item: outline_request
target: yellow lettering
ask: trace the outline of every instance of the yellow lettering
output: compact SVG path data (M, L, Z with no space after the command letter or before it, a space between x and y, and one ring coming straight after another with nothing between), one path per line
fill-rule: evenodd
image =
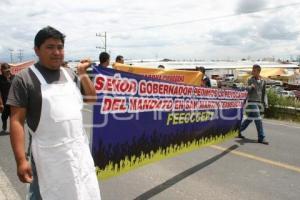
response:
M169 113L168 116L167 123L167 127L172 119L173 115L173 114L174 113Z
M184 124L185 117L185 113L180 113L179 120L179 124Z
M176 125L178 124L179 117L179 113L174 113L173 116L173 124Z

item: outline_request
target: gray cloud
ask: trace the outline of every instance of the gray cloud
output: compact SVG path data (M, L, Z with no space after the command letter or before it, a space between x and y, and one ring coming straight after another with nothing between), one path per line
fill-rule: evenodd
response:
M266 1L264 0L239 0L236 10L236 13L240 14L241 13L246 13L262 9L263 8L266 6Z
M248 37L251 31L250 29L240 29L242 30L226 31L212 31L211 33L211 37L212 37L211 41L214 45L223 46L236 46L241 45L244 38Z
M108 36L107 45L112 54L117 53L130 55L135 58L146 57L150 58L157 54L180 59L186 57L213 57L217 58L231 56L239 57L240 54L247 55L258 55L263 54L278 55L282 53L282 46L293 46L298 35L297 30L299 25L296 21L299 17L298 7L292 6L288 8L275 10L247 15L214 20L206 20L189 23L179 23L185 21L193 21L193 19L212 18L233 13L232 8L237 13L246 13L250 11L257 10L282 4L288 4L294 1L280 2L273 0L241 0L229 1L217 0L213 1L205 0L201 1L193 0L188 1L184 0L165 1L157 0L148 1L130 0L115 0L100 2L96 0L90 0L84 4L79 0L66 0L54 5L52 0L39 1L29 0L0 0L0 11L4 17L0 19L0 61L10 59L8 48L24 49L24 55L32 56L33 37L39 29L47 25L51 25L67 35L66 46L66 55L70 58L81 58L85 56L98 58L99 50L95 46L104 45L96 34L106 32ZM158 26L152 29L140 28L143 27L169 24L175 22L175 26ZM285 21L278 21L281 17Z
M34 11L27 14L27 17L34 17L43 15L47 13L46 10L41 10L43 11L38 11L34 12Z
M232 51L232 52L236 52L237 55L245 53L245 54L250 53L255 53L260 51L265 50L270 48L270 43L269 41L262 38L258 35L257 30L255 26L249 26L249 28L242 28L238 30L226 31L215 31L211 32L211 37L210 42L214 45L212 48L220 49L221 47L223 50L224 54L226 54Z
M111 45L112 48L141 48L158 47L165 47L174 45L173 42L169 41L153 39L154 40L148 39L150 40L139 40L141 41L136 40L135 43L127 43L115 45Z
M128 34L124 34L120 33L122 34L117 34L112 36L111 39L114 39L127 40L132 38L132 36Z
M79 12L83 13L81 12L89 13L104 14L106 14L110 12L111 11L109 11L106 9L99 7L87 7L89 6L85 7L81 8L81 7L73 9L72 12Z
M1 6L7 5L11 5L11 2L8 0L1 0L0 3Z
M293 40L297 39L298 35L299 35L299 31L294 31L294 23L292 19L282 19L281 15L280 17L276 18L273 18L262 25L259 31L259 35L263 38L269 40Z

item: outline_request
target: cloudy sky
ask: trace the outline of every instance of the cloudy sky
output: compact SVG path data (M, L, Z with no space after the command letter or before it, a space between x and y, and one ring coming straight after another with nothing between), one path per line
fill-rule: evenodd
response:
M63 0L59 1L49 0L0 0L0 61L10 62L10 53L9 49L13 49L13 59L17 61L19 49L23 50L23 59L30 59L34 58L33 43L34 37L38 30L48 25L55 27L66 35L65 51L66 59L79 59L85 57L97 59L100 50L96 46L104 47L104 40L100 37L96 37L96 33L102 34L107 31L107 47L113 58L119 53L130 59L162 58L181 59L240 59L244 57L258 58L267 57L288 57L300 55L300 22L296 23L300 17L300 0L287 0L283 1L273 0L179 0L90 0Z

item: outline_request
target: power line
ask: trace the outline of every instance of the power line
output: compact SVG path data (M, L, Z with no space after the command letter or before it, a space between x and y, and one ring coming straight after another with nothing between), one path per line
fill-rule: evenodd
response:
M159 28L168 27L173 26L186 24L199 22L202 21L206 21L222 19L238 16L244 15L248 15L261 12L272 10L283 9L289 7L295 6L299 6L300 4L300 2L296 2L294 3L286 4L273 7L259 9L257 10L250 10L246 12L242 13L238 13L225 15L212 17L208 17L191 20L181 21L170 23L155 25L141 27L133 29L124 30L116 31L110 31L110 33L115 34L113 33L128 32L139 30L143 30ZM82 36L82 37L69 41L69 42L73 42L83 39L81 38L86 38L86 36Z
M238 13L225 15L213 17L209 17L191 20L181 21L170 23L156 25L140 27L141 28L131 29L132 30L142 30L158 28L167 27L171 26L180 25L198 22L203 21L207 21L220 19L238 16L245 15L253 14L255 13L267 11L272 10L282 9L293 6L299 6L300 4L300 2L296 2L298 3L293 3L274 7L264 8L256 10L250 10L246 12L242 13ZM122 30L123 33L125 31L123 30ZM120 32L122 32L121 31L117 31Z
M154 46L152 45L141 44L139 45L132 44L128 45L129 44L126 44L122 45L110 45L111 48L138 48L151 47L155 47L155 44ZM280 33L283 35L292 34L300 34L300 30L296 30L292 31L288 31ZM261 41L258 39L267 39L265 38L261 38L255 35L249 35L249 38L253 39L255 41ZM208 42L203 40L193 40L193 44L203 44ZM277 41L288 42L292 42L291 40L281 39L273 39ZM170 46L175 46L179 44L177 43L171 43L167 45ZM282 44L277 45L273 43L272 42L272 46L284 46L286 45ZM81 52L81 50L72 50L71 52ZM201 38L206 38L202 36ZM100 47L95 47L98 48L102 48ZM234 46L236 45L231 45ZM271 34L270 36L272 36ZM197 38L199 39L199 37ZM71 51L67 51L69 52Z

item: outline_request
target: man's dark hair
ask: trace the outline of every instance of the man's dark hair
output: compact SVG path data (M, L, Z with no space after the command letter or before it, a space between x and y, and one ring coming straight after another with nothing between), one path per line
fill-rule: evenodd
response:
M122 60L123 58L123 56L121 55L119 55L117 56L115 61L118 62Z
M101 52L99 56L99 59L100 63L104 63L110 59L110 55L106 52Z
M2 71L3 70L11 68L9 67L11 66L7 63L0 63Z
M205 73L205 68L202 66L198 67L195 68L199 71L201 71L204 75Z
M61 33L61 32L50 26L47 26L39 31L36 35L34 41L34 46L38 48L40 48L40 47L47 39L52 38L56 39L61 40L64 45L65 37L65 35Z
M257 70L261 71L261 66L257 64L254 64L253 67L253 69L259 69Z

